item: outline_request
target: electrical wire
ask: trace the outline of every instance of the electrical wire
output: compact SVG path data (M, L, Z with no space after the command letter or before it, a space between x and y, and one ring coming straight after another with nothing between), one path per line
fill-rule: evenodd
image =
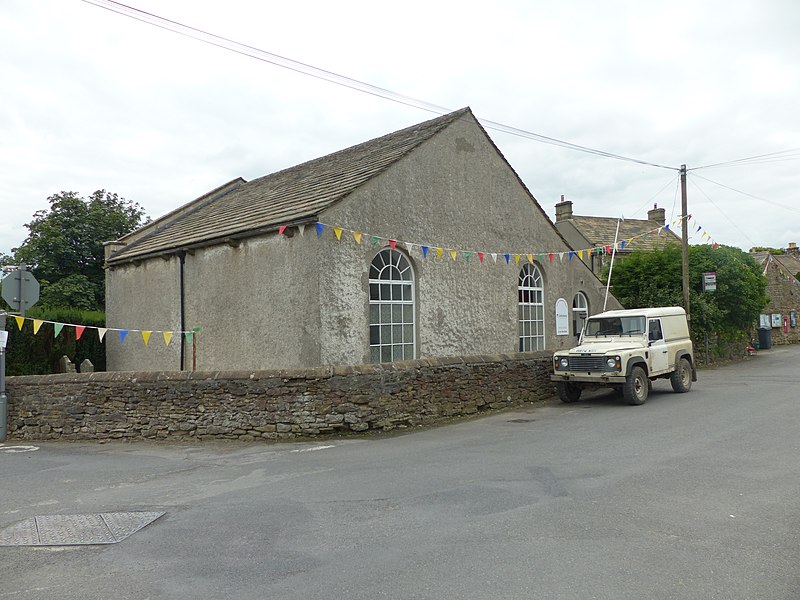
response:
M782 162L800 159L800 147L786 150L765 154L701 166L692 168L687 170L691 171L709 168L727 167L744 165L761 164L776 162Z
M800 213L800 209L788 206L739 190L712 180L695 173L693 173L693 176L704 180L721 187L745 196L754 199L773 205L792 212Z
M751 247L757 246L742 229L728 216L726 212L721 209L711 198L697 183L692 177L690 181L709 201L713 205L733 226L743 237L749 241Z
M437 114L448 114L451 109L407 96L386 89L263 50L162 17L113 0L81 0L86 3L211 45L348 88ZM679 171L678 167L669 166L617 154L569 142L486 119L475 117L486 128L580 152L653 167Z

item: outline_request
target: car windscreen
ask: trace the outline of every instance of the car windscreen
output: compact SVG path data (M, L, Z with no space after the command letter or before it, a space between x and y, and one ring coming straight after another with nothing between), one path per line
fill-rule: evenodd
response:
M592 337L597 337L627 335L639 335L644 333L645 329L645 316L623 316L619 317L591 318L587 321L585 331L585 336Z

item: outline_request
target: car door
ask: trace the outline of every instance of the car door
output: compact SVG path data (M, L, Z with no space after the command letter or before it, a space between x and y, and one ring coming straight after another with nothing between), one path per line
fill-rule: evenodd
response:
M663 333L660 319L650 319L648 326L649 366L651 375L659 374L665 372L669 369L669 351Z

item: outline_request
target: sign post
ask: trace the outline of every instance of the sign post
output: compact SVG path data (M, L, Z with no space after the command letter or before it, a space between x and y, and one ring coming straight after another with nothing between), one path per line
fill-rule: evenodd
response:
M23 263L18 269L11 271L2 281L2 298L11 306L12 310L24 316L26 310L34 305L39 300L40 284ZM6 362L6 345L8 335L5 328L7 315L6 311L0 311L0 442L5 441L7 436L7 426L8 404L5 384Z

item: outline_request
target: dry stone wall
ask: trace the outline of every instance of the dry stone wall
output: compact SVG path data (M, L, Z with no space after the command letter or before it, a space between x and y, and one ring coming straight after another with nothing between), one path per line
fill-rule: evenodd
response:
M494 409L512 407L553 397L555 390L549 379L552 356L547 352L506 355L427 359L390 364L247 372L109 372L10 377L7 381L9 404L8 433L10 439L31 440L156 439L191 439L288 440L346 433L378 431L433 424Z

